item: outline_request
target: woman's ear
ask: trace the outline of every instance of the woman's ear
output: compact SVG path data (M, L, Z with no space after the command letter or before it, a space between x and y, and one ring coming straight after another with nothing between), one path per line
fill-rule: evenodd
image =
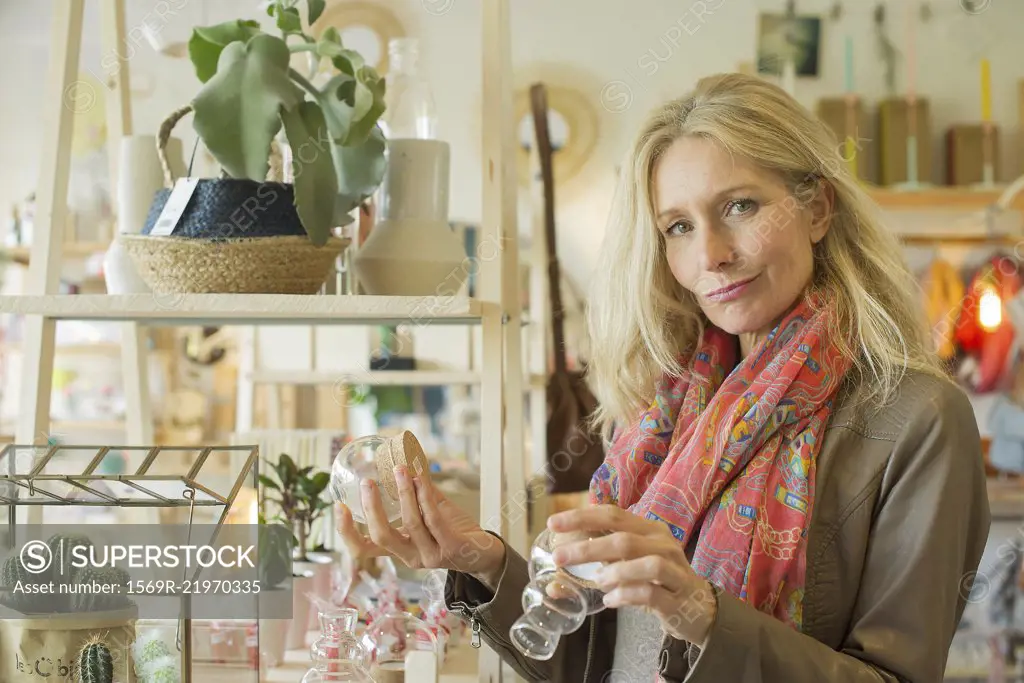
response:
M824 179L819 178L816 191L806 208L810 211L810 235L812 244L817 244L824 238L831 224L835 195L834 188L831 183Z

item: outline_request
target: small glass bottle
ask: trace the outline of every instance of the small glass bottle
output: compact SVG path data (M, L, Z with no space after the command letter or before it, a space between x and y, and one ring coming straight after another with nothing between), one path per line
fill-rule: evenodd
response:
M321 632L310 648L310 654L313 665L302 679L302 683L339 683L343 682L372 683L372 679L366 669L368 661L368 654L354 635L354 630L358 617L358 612L353 609L330 606L322 609L319 615Z
M437 139L437 115L432 89L429 82L420 71L419 41L415 38L402 37L389 40L389 64L386 76L385 109L381 124L386 139Z
M404 431L396 436L391 437L372 435L354 439L339 450L332 464L329 489L333 499L344 504L358 523L366 523L366 514L362 507L361 484L365 479L377 482L385 514L389 522L394 522L401 518L401 508L393 468L398 465L406 466L411 477L429 475L429 463L420 443L410 431Z
M604 594L594 581L602 563L590 563L567 567L557 567L552 557L554 549L560 545L603 535L599 532L591 535L555 533L545 529L533 543L528 564L528 569L531 580L524 589L522 597L523 614L510 628L510 637L514 646L527 657L538 660L549 660L556 651L560 637L580 628L587 616L602 611L605 607L603 602Z

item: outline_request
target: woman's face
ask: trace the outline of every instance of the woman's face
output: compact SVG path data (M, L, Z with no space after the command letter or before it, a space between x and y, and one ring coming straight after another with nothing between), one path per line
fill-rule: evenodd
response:
M765 336L795 302L812 277L813 265L812 245L822 239L827 231L830 202L825 191L808 205L800 207L780 178L728 153L716 143L699 137L684 137L675 141L656 163L652 185L656 224L665 242L668 264L676 280L693 294L710 322L731 334Z

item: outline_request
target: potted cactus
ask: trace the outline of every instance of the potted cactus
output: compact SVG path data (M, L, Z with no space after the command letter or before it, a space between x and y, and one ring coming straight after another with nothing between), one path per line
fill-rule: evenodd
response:
M79 679L79 683L113 683L114 669L113 659L109 646L97 636L93 636L82 648L79 654L77 666Z

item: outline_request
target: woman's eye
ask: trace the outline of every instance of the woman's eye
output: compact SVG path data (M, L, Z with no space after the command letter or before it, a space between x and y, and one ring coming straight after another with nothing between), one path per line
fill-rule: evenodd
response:
M729 202L727 206L727 215L742 215L752 213L756 208L756 202L750 199L740 199Z
M690 230L690 225L682 221L678 221L669 225L665 232L666 235L682 235Z

